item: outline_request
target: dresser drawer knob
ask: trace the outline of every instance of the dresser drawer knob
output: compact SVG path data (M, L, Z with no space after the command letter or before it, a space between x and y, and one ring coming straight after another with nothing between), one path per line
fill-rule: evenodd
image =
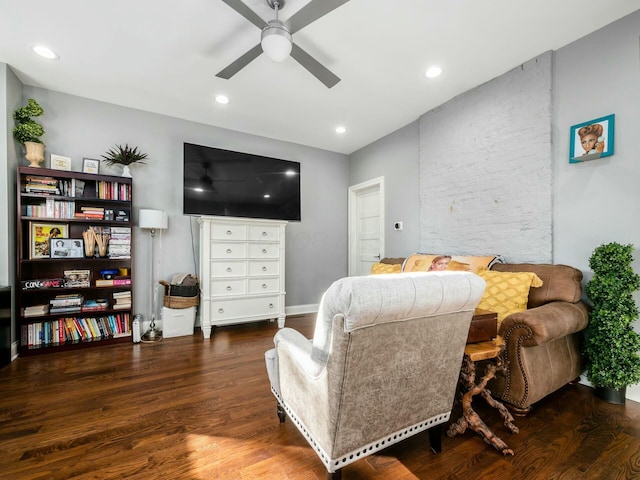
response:
M269 308L273 309L274 307L273 303L270 303L269 306Z
M226 271L228 272L232 272L232 268L231 267L227 267Z
M267 236L267 232L265 231L263 231L262 234L262 236Z
M226 233L228 235L232 235L232 231L231 230L227 230Z
M231 291L232 289L232 288L230 285L226 287L227 292L228 291Z
M232 250L231 249L227 249L226 252L227 254L231 254L232 252Z
M262 288L265 289L267 288L267 285L266 284L262 284Z
M262 253L265 254L267 253L267 250L266 249L262 249Z
M220 314L224 313L224 309L223 308L219 308L218 310L218 314L219 312Z
M264 272L268 271L267 270L267 267L265 266L263 266L261 270Z

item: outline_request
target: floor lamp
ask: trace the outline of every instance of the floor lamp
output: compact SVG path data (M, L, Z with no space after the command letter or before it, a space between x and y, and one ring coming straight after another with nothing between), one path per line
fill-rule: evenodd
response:
M168 225L168 216L163 210L139 209L139 228L149 230L150 236L150 273L151 289L150 312L150 323L149 328L141 337L141 341L147 343L156 342L162 340L162 332L156 328L155 321L155 313L157 298L157 286L155 281L154 262L154 240L156 229L167 229Z

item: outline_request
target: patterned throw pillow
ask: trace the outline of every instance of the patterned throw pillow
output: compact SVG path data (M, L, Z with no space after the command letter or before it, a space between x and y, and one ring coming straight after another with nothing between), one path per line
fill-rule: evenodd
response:
M396 273L400 273L402 265L400 264L395 264L373 263L370 274L383 274Z
M531 287L538 287L542 286L543 282L535 273L529 272L498 272L485 269L481 269L476 273L483 278L487 284L485 291L477 308L497 313L498 323L498 328L505 317L514 313L526 310L528 301L529 291Z

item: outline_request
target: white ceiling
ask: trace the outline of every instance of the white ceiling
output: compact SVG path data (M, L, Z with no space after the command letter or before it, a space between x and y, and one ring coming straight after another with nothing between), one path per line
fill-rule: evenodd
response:
M294 34L295 42L342 79L334 88L328 89L291 58L276 64L262 54L228 81L214 75L259 42L260 30L220 0L111 0L107 2L80 0L0 0L0 62L8 63L25 84L235 130L348 154L417 119L420 115L463 92L488 81L546 51L559 48L639 8L638 0L387 0L352 0ZM57 61L46 61L33 54L29 46L38 43L47 44L61 56ZM273 13L264 0L246 0L246 4L265 20L273 19ZM310 0L287 0L279 18L285 20ZM437 79L428 79L422 74L431 64L440 64L445 72ZM219 92L229 96L230 104L222 106L212 100ZM335 126L344 125L348 132L338 136Z

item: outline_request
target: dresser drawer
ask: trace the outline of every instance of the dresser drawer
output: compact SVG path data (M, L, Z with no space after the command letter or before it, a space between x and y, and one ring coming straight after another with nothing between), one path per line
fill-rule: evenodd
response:
M230 300L212 301L211 308L211 314L212 324L215 324L216 320L222 320L229 319L264 315L268 317L270 315L279 316L279 296L272 296L270 297L250 298Z
M259 240L268 241L280 241L280 228L277 226L268 226L249 226L249 239L255 241L261 241Z
M249 261L249 275L252 276L275 275L279 275L280 271L280 265L278 260L267 260L263 261Z
M236 277L245 276L248 274L247 263L246 261L211 261L211 277Z
M249 258L279 258L279 244L249 244Z
M242 295L247 293L247 284L246 280L242 279L228 279L224 280L211 280L211 288L210 292L212 296Z
M211 239L220 240L247 240L247 225L226 224L222 224L212 223L210 226L210 231Z
M278 293L279 289L280 283L278 278L272 278L262 279L259 278L255 279L249 279L249 294L266 293Z
M243 243L223 242L219 242L217 243L212 243L211 248L211 254L212 258L228 259L235 258L247 258L247 244Z

